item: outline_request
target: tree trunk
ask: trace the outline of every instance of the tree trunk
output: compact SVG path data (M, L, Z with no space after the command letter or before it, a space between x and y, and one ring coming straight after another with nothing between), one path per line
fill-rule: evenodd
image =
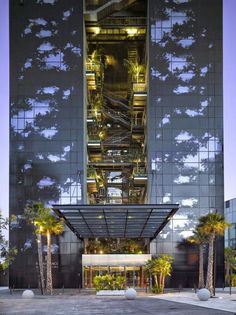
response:
M162 294L164 292L165 282L165 276L162 276Z
M52 295L52 273L51 256L51 235L48 231L47 234L47 285L46 289L48 294Z
M162 290L162 274L159 274L159 290ZM161 292L162 294L162 291Z
M157 275L155 274L153 275L154 279L154 281L157 288L158 286L158 282Z
M38 259L39 269L40 281L41 291L44 296L45 290L45 281L44 276L43 263L42 246L42 238L41 234L37 234L37 243Z
M199 247L199 279L198 288L200 289L205 287L204 282L204 258L203 254L204 256L203 249L203 244L200 244Z
M206 287L210 292L211 296L213 296L213 273L214 255L214 242L215 236L214 234L210 236L209 242L208 263L207 274Z

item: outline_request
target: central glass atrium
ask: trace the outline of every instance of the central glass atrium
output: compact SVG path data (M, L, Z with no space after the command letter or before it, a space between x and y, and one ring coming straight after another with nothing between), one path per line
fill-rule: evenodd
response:
M87 179L88 203L93 204L125 204L144 203L146 196L147 173L146 168L146 102L147 98L146 87L146 53L145 49L146 33L146 1L135 1L134 5L130 6L130 1L126 1L128 6L122 4L122 11L118 7L104 6L97 10L87 2L86 23L87 46L86 67L87 89L87 127L88 133L87 152L88 156Z
M86 13L85 11L87 49L86 64L87 94L87 155L88 159L87 174L87 196L89 204L141 204L146 202L147 182L146 157L146 103L147 99L146 84L146 27L147 5L146 1L128 1L114 5L105 1L96 6L94 1L86 1Z

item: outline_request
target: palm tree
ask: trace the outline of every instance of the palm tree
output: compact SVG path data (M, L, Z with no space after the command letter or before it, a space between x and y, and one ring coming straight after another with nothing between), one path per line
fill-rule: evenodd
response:
M37 248L38 256L39 271L40 285L42 294L46 293L45 292L45 282L43 266L42 244L42 235L39 233L37 233L36 227L34 223L35 219L43 213L44 209L43 203L39 202L34 202L33 204L27 205L24 211L25 218L27 222L34 225L35 230L34 230L36 237Z
M230 285L231 277L231 273L232 269L236 269L236 250L230 247L224 249L225 265L225 271L226 271L225 275L225 279L227 284Z
M226 228L230 226L219 213L210 213L205 216L200 217L199 220L199 225L198 227L200 232L208 236L209 240L208 241L209 246L208 257L207 278L206 283L206 287L210 292L212 297L213 295L213 272L214 250L214 245L215 239L217 235L224 235L224 232Z
M198 289L203 288L205 287L204 278L204 245L208 242L208 238L206 234L202 233L197 227L195 231L193 232L194 234L187 239L188 242L199 246L199 274Z
M146 264L146 270L152 275L154 279L155 285L154 291L157 293L163 293L164 289L165 281L166 276L170 276L171 274L173 259L173 257L168 255L163 254L158 257L153 259L148 260Z
M47 238L47 274L46 289L47 293L52 295L52 289L53 285L52 276L51 255L51 236L52 234L57 235L61 234L64 230L64 227L63 222L61 219L57 219L54 215L51 214L51 209L47 208L43 208L42 211L40 211L39 215L35 218L34 223L36 227L36 233L38 234L45 235Z

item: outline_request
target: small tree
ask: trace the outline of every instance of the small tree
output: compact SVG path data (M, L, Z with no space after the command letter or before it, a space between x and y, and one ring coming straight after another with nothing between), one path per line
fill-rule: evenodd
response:
M3 218L1 210L0 211L0 272L8 268L9 266L14 260L17 254L17 251L16 247L10 247L9 243L5 238L4 234L4 230L8 230L9 224L9 219L7 219ZM13 216L12 219L13 220L14 220Z
M134 82L139 83L139 79L141 74L145 75L146 68L145 64L142 64L138 62L138 59L137 59L134 61L130 61L126 59L124 59L124 65L127 66L128 70L128 74L129 74Z
M236 250L230 247L226 248L225 248L224 252L225 262L225 276L226 284L229 285L231 284L231 272L232 270L236 270Z
M155 284L155 289L153 290L157 293L163 293L164 289L166 276L170 276L171 274L173 259L173 257L168 255L163 254L158 257L159 258L150 259L146 264L146 270L153 276Z
M194 234L187 239L188 242L199 246L199 274L198 289L203 288L205 287L204 274L204 245L208 242L208 238L206 234L202 233L197 227L195 231L193 232Z
M210 292L212 297L213 295L213 276L214 254L214 245L215 239L217 235L224 235L224 232L226 228L230 226L219 213L210 213L205 216L200 217L199 220L199 231L209 237L208 244L209 242L208 261L207 274L206 287Z
M136 163L135 172L138 175L140 173L139 164L145 160L145 155L140 148L139 149L131 150L130 153L130 157L131 161L135 162Z
M51 213L51 209L47 208L42 208L40 212L36 218L35 217L34 223L36 226L36 233L38 234L45 235L47 238L47 274L46 289L47 293L52 295L53 282L52 277L51 253L51 236L52 234L57 235L61 234L64 230L63 220L57 218L53 215Z

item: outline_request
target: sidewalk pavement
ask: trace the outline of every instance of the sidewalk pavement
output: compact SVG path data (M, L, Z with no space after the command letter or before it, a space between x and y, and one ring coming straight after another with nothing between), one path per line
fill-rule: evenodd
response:
M197 294L193 291L187 291L168 293L161 295L152 295L151 297L155 299L159 299L169 301L188 304L197 306L201 306L207 308L219 310L232 312L236 315L236 288L232 288L232 293L230 296L229 292L229 288L225 288L225 290L219 289L216 290L216 296L212 298L211 298L207 301L200 301L197 296Z
M26 300L21 297L23 290L18 289L10 292L8 288L0 287L0 309L3 310L0 314L9 315L17 314L22 315L41 315L45 314L49 315L54 314L81 314L86 315L97 314L110 314L110 310L113 309L113 315L119 314L134 314L138 315L151 314L176 314L207 315L211 314L218 315L229 314L236 315L236 288L232 289L232 295L229 294L229 288L224 290L220 289L216 290L216 297L212 298L207 301L200 301L192 289L184 289L180 292L166 289L167 293L160 295L154 295L150 293L138 292L138 296L137 300L132 302L128 301L123 297L97 297L94 292L85 290L71 289L59 290L61 289L54 290L54 296L41 296L39 290L34 290L35 294L35 298L31 300ZM59 299L62 303L57 303ZM110 307L107 307L109 303L110 301Z

